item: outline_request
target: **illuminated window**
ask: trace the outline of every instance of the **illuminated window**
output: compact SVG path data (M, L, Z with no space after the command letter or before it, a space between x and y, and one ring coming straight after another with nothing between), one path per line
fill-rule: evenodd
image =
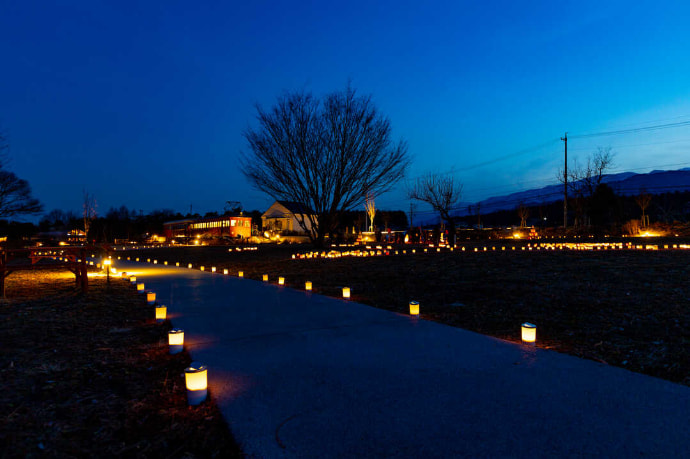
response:
M229 222L231 222L231 225L232 227L236 226L236 220L233 219Z

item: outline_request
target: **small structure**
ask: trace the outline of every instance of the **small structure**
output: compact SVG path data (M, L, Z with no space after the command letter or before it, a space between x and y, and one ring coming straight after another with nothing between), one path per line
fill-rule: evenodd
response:
M222 216L213 218L180 220L163 223L164 235L167 241L173 241L177 239L198 237L235 238L249 238L251 235L251 217L241 216Z
M305 205L291 201L275 201L262 215L262 226L264 230L278 233L291 232L302 234L307 234L311 232L312 226L309 217L315 218L314 212ZM300 220L303 221L305 228L300 225Z

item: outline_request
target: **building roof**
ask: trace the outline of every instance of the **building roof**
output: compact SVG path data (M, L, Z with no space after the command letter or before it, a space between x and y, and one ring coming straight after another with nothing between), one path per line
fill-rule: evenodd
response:
M298 202L292 201L275 201L277 202L289 210L292 214L314 214L314 212L306 206Z

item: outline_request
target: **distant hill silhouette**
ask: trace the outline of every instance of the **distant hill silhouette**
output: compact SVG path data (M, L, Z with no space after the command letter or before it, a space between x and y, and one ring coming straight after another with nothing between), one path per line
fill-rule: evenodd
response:
M602 182L608 185L619 195L639 195L643 189L649 194L659 194L677 191L690 191L690 167L678 170L670 171L663 171L657 170L641 174L626 172L615 174L610 174L603 177ZM542 188L523 191L501 196L492 197L479 202L482 214L505 210L514 209L521 204L528 206L536 206L548 204L563 199L563 184L554 184ZM465 216L469 214L467 204L461 204L462 207L453 215L460 216ZM475 206L476 202L470 205Z

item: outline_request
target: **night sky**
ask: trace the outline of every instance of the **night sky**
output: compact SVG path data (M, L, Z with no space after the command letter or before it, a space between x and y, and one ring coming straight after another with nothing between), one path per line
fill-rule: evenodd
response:
M616 156L613 172L690 167L690 114L690 7L687 2L485 1L440 2L298 1L62 1L0 0L0 125L10 141L10 169L29 182L46 209L81 210L83 189L96 196L100 215L119 205L146 212L165 208L183 212L222 211L225 200L241 201L246 209L265 210L273 200L250 187L238 170L238 154L247 147L241 132L255 121L255 103L270 106L285 90L307 90L319 95L344 88L350 79L360 94L370 94L380 110L390 118L396 138L406 138L412 158L411 178L427 172L454 172L464 184L464 202L553 183L563 155L562 135L568 130L570 157L583 158L598 147L611 147ZM403 182L396 190L377 199L378 208L408 209ZM585 134L622 130L619 134L577 138ZM659 125L672 125L661 129L634 130Z

